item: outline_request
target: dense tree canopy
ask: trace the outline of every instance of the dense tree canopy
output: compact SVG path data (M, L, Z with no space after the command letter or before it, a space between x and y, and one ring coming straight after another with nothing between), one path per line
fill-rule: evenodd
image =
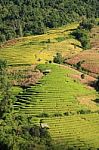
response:
M17 37L35 34L41 34L45 32L47 27L51 28L60 26L68 23L71 22L80 20L83 17L88 17L86 18L95 17L99 17L99 5L98 0L53 0L28 0L0 0L0 42L3 42L10 39Z

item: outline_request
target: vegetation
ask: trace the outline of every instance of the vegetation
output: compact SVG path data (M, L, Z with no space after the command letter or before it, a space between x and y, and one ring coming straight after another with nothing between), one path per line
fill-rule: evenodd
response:
M98 0L87 1L79 0L71 0L67 1L61 0L54 0L56 1L48 0L44 1L44 0L35 0L28 1L22 0L18 1L14 0L9 1L7 0L1 0L0 3L0 15L1 13L0 20L1 24L0 25L0 42L5 42L5 41L13 38L25 36L35 34L42 34L45 32L46 32L47 27L52 28L64 25L71 22L75 21L79 21L84 17L88 18L95 17L93 18L99 17L99 11L98 13L99 8L98 4ZM78 7L79 5L79 9Z
M13 104L15 103L16 98L12 91L10 86L8 86L7 74L6 69L7 65L6 61L2 60L0 60L0 98L1 98L0 101L0 149L5 150L28 150L40 150L49 149L53 149L52 141L49 133L47 129L46 128L42 128L40 125L38 126L32 123L31 125L31 117L27 117L22 116L25 114L19 114L15 115L14 110ZM12 94L9 94L10 93Z
M91 31L91 30L96 24L96 23L95 19L85 19L80 23L79 28L79 29L83 29Z
M89 31L91 31L91 30L94 26L96 23L94 19L84 19L80 24L78 28L76 28L78 29L73 32L72 33L73 36L76 36L74 37L80 41L83 48L83 49L87 49L91 48L90 41Z
M97 77L97 80L95 86L96 90L99 91L99 77Z
M98 49L98 45L95 50L94 43L97 46L99 36L98 33L98 25L99 9L98 0L53 0L9 0L0 0L0 44L0 118L0 149L3 150L77 150L98 150L99 148L99 98L99 79L98 77L96 83L94 78L80 72L89 60L90 63L96 61L95 72L99 72L97 65L99 60ZM76 57L73 63L77 70L75 70L71 67L64 65L64 61ZM96 89L89 87L94 81L95 83ZM94 47L91 52L83 49L88 49L90 46ZM94 50L98 54L94 56ZM82 54L86 52L86 57ZM94 37L95 42L91 41ZM80 60L79 54L82 55Z
M48 60L52 61L54 55L55 57L56 53L60 53L63 55L61 56L67 55L67 57L71 56L75 54L76 54L82 50L80 47L81 43L69 35L78 25L77 23L73 23L71 24L67 24L69 25L65 26L55 29L47 31L47 33L42 35L34 36L30 36L21 38L14 40L9 41L0 48L0 58L7 60L8 64L13 65L23 65L44 63L50 61ZM61 33L62 35L64 35L64 41L63 38L61 42L60 42L55 38L60 38ZM74 45L79 45L75 47L74 46ZM49 44L49 40L50 38L50 42Z
M85 78L85 74L81 74L81 78L84 79Z
M81 52L78 54L74 56L71 56L69 60L68 58L66 61L67 63L72 65L75 66L80 62L81 62L80 66L81 66L80 68L89 74L95 77L98 77L99 69L99 35L98 30L99 32L99 28L98 26L94 26L91 30L90 35L90 41L91 47L89 51L89 49ZM83 30L85 30L84 28Z
M61 54L60 53L56 53L56 57L55 55L53 61L55 63L62 64L63 62L63 58Z
M82 99L87 96L86 100L91 94L91 99L96 93L96 92L87 88L82 84L77 81L76 82L68 76L70 76L75 73L70 69L66 69L62 68L56 64L49 64L41 65L41 64L36 67L42 71L47 70L51 70L51 72L43 77L38 83L34 86L29 87L17 96L17 99L14 105L15 113L16 114L21 113L19 114L24 114L24 116L31 116L31 122L36 122L36 124L40 124L39 123L42 118L44 124L45 122L49 127L49 131L53 141L56 148L58 147L59 150L66 148L68 148L67 149L72 146L73 150L75 145L79 150L79 148L86 149L92 147L97 148L99 147L98 140L98 135L96 134L92 134L97 132L99 128L98 123L98 113L96 113L96 110L98 110L98 105L96 109L89 107L91 106L87 107L86 104L81 105L78 101L78 98ZM57 146L59 146L58 139L60 142L60 147ZM83 134L82 132L83 129ZM96 132L93 131L95 130ZM78 135L79 132L79 137Z
M2 118L5 113L9 113L10 112L12 108L11 107L11 100L10 89L10 85L8 80L7 71L6 73L7 62L4 60L0 60L0 97L1 95L0 104L0 118Z
M82 29L78 29L73 32L72 33L73 36L76 36L74 37L80 41L83 48L84 49L89 49L90 47L90 39L88 31L86 31Z

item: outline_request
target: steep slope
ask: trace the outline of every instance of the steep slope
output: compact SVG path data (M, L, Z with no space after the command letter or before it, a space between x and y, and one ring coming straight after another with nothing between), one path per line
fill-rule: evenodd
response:
M58 149L70 148L75 149L86 149L91 148L95 149L99 147L98 137L99 137L98 131L99 129L99 116L98 112L99 108L93 101L95 107L90 107L94 105L90 104L91 105L86 105L86 103L81 104L78 99L79 97L84 98L85 96L90 97L91 97L90 102L95 99L92 99L92 97L96 97L97 93L93 89L89 89L78 81L71 78L71 74L77 74L70 69L62 68L54 64L50 64L48 65L39 65L38 68L43 71L50 70L50 73L47 74L34 86L29 87L22 92L17 96L17 100L14 105L14 109L16 115L21 114L23 114L23 116L31 116L31 122L34 122L39 125L41 121L49 126L49 130L52 137L55 143L55 145L58 145L57 148Z

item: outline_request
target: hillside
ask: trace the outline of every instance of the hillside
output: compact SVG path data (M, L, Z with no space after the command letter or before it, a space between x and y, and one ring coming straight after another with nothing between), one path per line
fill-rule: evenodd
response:
M96 83L96 78L89 75L85 73L83 78L82 76L82 72L76 70L71 66L64 64L57 64L53 63L53 58L58 51L65 59L65 61L69 61L73 59L77 56L79 56L83 53L89 56L89 53L97 51L98 47L96 44L98 45L98 27L93 28L91 37L92 35L91 43L93 46L92 50L83 50L80 41L77 40L70 34L77 29L79 23L72 23L55 29L47 30L46 34L31 36L23 37L12 40L7 41L1 44L0 55L0 149L3 150L98 150L99 148L99 94L91 84L92 83ZM98 51L96 56L92 55L93 61L98 61ZM85 62L90 60L84 56ZM95 35L92 34L96 31ZM5 59L6 61L1 60Z
M84 70L90 74L94 76L97 76L99 72L99 26L94 27L91 31L90 36L91 45L91 49L90 49L83 51L75 56L73 57L72 57L66 61L68 63L72 65L76 65L78 62L82 62L81 65L82 70Z
M97 149L99 146L98 138L99 136L98 132L99 128L99 116L98 112L99 108L94 101L97 97L97 93L92 89L78 81L77 79L73 79L72 75L76 74L78 73L73 70L68 68L68 69L61 67L63 66L58 66L54 64L52 65L48 64L50 65L39 65L38 68L39 69L43 71L47 69L51 69L51 73L48 74L41 79L40 80L35 86L31 86L26 89L22 92L18 94L16 102L14 104L14 113L16 116L19 114L23 115L24 117L29 116L31 116L31 123L36 123L38 126L40 123L40 119L41 121L49 126L49 131L53 140L55 147L60 150L60 149L64 149L64 147L67 149L71 148L74 149L86 149L90 148Z
M38 63L36 64L47 62L50 60L53 60L53 56L58 52L62 53L63 56L70 57L76 54L82 50L80 47L80 42L79 42L69 35L78 25L77 23L71 23L73 24L69 24L66 26L61 27L56 29L50 30L48 30L46 34L34 36L30 36L13 40L11 40L2 45L0 52L0 58L6 59L8 62L8 64L33 64ZM77 46L75 48L75 45L79 45Z

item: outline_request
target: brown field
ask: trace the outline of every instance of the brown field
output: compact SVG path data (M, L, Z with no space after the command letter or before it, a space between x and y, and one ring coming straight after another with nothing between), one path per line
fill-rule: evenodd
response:
M94 27L90 35L91 39L91 49L87 50L81 52L75 56L67 60L66 62L72 65L75 64L76 64L80 61L84 61L81 65L82 68L87 71L96 76L98 73L99 75L99 27L96 27L95 29Z
M15 86L22 86L27 87L25 86L33 85L39 81L39 80L43 75L43 73L42 73L34 67L36 67L35 65L31 65L29 66L20 66L16 67L18 66L13 67L9 67L7 71L7 74L8 72L10 78L11 78L12 85Z

